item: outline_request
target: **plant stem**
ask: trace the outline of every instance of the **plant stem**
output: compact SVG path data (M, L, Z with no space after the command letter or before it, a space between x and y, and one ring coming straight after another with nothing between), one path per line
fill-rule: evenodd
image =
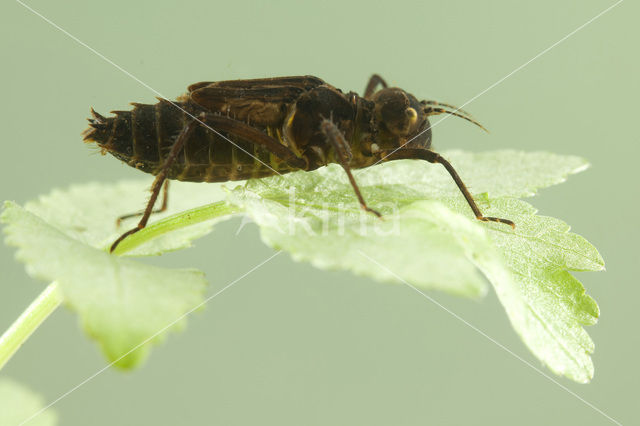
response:
M57 283L53 282L39 295L0 338L0 370L27 339L62 302L63 298ZM236 213L242 210L224 201L214 203L185 211L166 218L151 225L123 240L114 252L115 255L121 255L132 250L150 240L166 233L208 220Z
M116 248L113 254L117 255L121 255L134 249L152 239L169 232L205 221L239 212L241 209L224 201L214 203L175 214L146 227L124 239Z
M0 338L0 370L5 365L12 356L29 337L40 325L61 303L63 299L55 281L47 286L45 290L37 297Z

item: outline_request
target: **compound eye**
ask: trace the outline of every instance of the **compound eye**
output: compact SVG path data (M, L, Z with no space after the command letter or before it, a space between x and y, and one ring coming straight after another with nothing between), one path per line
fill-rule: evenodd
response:
M409 127L413 126L417 120L418 116L417 111L413 108L410 107L405 110L405 113L408 119Z

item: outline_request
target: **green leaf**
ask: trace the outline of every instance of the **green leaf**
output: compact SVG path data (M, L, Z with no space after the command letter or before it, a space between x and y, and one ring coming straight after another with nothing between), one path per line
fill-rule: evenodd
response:
M158 220L155 214L149 227L125 240L119 248L137 255L155 254L188 246L193 239L204 235L212 229L208 219L222 220L241 210L259 226L262 239L271 246L290 252L294 259L310 262L320 268L342 269L383 281L400 282L468 297L484 296L488 282L493 286L513 326L529 349L553 371L582 383L594 376L591 358L593 343L582 326L596 323L599 308L569 271L593 271L603 269L604 262L594 247L559 220L535 215L534 207L513 197L531 196L540 188L561 182L568 176L589 166L583 158L551 154L504 151L475 154L454 151L442 153L460 173L484 214L513 220L517 226L515 231L503 224L478 222L449 175L441 166L414 160L396 161L357 171L355 176L369 205L383 213L383 220L361 210L343 170L335 164L312 172L300 172L249 182L230 191L219 185L182 184L172 188L169 213L208 202L214 203ZM28 210L47 220L49 224L9 204L3 218L9 222L9 241L20 247L19 255L34 275L59 281L68 304L80 312L83 324L99 340L112 360L162 326L161 322L174 319L201 298L202 277L192 272L163 270L120 259L88 246L107 247L125 229L115 229L114 218L137 209L148 182L111 185L87 184L56 192L28 205ZM163 312L163 321L157 321L156 313Z
M417 285L448 291L455 294L476 297L486 293L486 283L481 273L468 259L485 252L493 262L502 263L485 232L462 215L454 213L437 201L421 201L413 191L405 191L403 186L379 187L374 191L364 187L364 196L384 214L383 220L362 211L353 199L348 182L343 182L342 169L332 168L333 176L325 172L312 175L301 173L290 176L249 182L246 188L238 189L232 202L238 203L259 226L263 240L273 247L289 251L295 260L308 261L320 268L347 269L357 274L379 279L400 282L393 274L364 262L362 253L384 260L386 266L401 278ZM377 196L381 199L386 199L390 193L394 193L395 203L375 201Z
M157 334L167 327L173 328L181 326L184 321L179 319L202 301L206 283L202 272L190 270L174 270L152 266L114 256L72 238L35 215L8 201L1 218L6 225L7 243L18 247L17 258L24 262L30 275L40 279L58 282L64 297L65 303L79 314L83 326L89 335L96 339L109 360L116 361L119 367L128 368L137 365L147 356L151 341L160 341L163 334Z
M602 270L605 264L593 246L580 236L568 232L569 227L557 219L537 216L529 204L511 197L531 195L539 188L563 181L567 175L586 169L588 163L584 159L541 153L527 154L511 150L484 154L444 153L470 187L498 194L495 198L476 192L475 199L484 214L512 219L517 224L516 231L502 224L478 222L450 177L441 167L412 160L398 161L359 171L356 178L369 205L383 213L384 221L361 211L342 168L333 165L313 173L300 173L254 181L234 191L230 202L239 204L260 227L262 238L267 244L290 252L294 259L308 261L321 268L345 269L384 281L403 281L419 287L442 290L459 295L479 296L485 293L485 276L495 289L515 329L532 352L554 372L584 383L594 375L590 355L594 344L581 326L596 323L599 312L595 301L586 295L580 283L567 270ZM384 267L367 262L367 257Z
M567 271L598 271L604 269L604 262L595 248L580 236L569 232L569 226L563 222L554 218L535 215L535 209L525 201L509 198L501 198L493 201L486 213L506 215L518 224L514 233L495 225L487 227L491 238L506 260L507 272L503 271L486 262L475 262L491 282L515 329L532 352L554 372L582 383L588 382L593 376L594 370L590 355L594 350L594 344L582 326L595 324L599 315L599 309L595 301L585 293L584 286ZM464 210L464 203L459 203L453 210Z
M455 168L471 192L475 194L490 193L492 197L508 196L515 197L524 197L533 196L538 189L564 182L569 175L586 170L590 164L582 157L561 155L544 152L526 152L510 150L503 150L480 153L473 153L453 150L441 153ZM412 160L390 162L358 171L357 176L358 182L364 185L373 184L398 184L435 197L451 196L458 197L460 193L447 172L440 166ZM412 167L407 167L406 163L412 163Z
M137 224L139 217L124 220L120 227L116 227L116 217L143 210L148 197L151 180L124 181L113 184L93 183L74 185L65 190L55 189L49 194L42 196L37 200L26 204L25 208L70 236L93 247L104 248L109 247L117 237ZM216 201L224 199L228 191L220 184L204 184L177 182L172 182L167 211L160 213L152 215L152 221L156 222L173 214ZM215 221L209 221L178 229L154 239L126 254L130 256L158 255L166 252L190 247L191 241L207 234L212 230ZM231 188L238 183L231 183L226 185ZM219 220L229 218L225 216Z
M33 392L23 385L9 378L4 377L0 379L0 425L18 425L42 409L44 405L43 398ZM29 425L36 426L55 426L57 423L57 415L54 410L48 409L29 421Z

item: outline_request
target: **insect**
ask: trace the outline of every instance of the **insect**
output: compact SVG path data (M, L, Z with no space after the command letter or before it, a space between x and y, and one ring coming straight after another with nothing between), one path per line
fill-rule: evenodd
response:
M419 101L411 94L399 88L389 87L379 75L372 75L362 97L353 92L345 93L314 76L299 76L197 83L189 86L187 93L172 101L161 99L155 104L132 103L133 107L130 111L112 111L116 116L106 118L92 109L89 127L83 134L85 142L95 142L102 149L131 166L156 176L151 189L151 196L144 211L121 217L142 216L137 226L122 234L111 246L112 252L124 238L145 227L152 213L167 208L168 179L198 182L217 182L258 178L300 170L310 171L331 163L339 163L346 173L362 208L380 217L378 212L368 207L352 174L351 169L368 167L383 161L402 159L418 159L443 165L455 182L478 220L504 223L516 228L512 220L483 216L463 182L451 164L431 148L432 135L428 116L448 113L483 127L465 112L451 105L432 101ZM162 209L153 209L164 183Z

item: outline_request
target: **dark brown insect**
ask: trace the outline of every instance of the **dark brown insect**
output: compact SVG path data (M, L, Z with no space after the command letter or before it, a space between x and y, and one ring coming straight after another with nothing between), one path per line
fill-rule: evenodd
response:
M174 102L163 99L153 105L134 103L131 111L113 111L116 116L107 118L92 110L89 128L83 133L85 142L97 142L103 153L108 152L131 166L156 176L145 212L122 217L143 216L137 226L126 232L113 243L111 251L126 237L145 227L164 182L168 179L199 182L217 182L258 178L300 170L310 171L331 163L339 163L345 170L362 208L379 216L378 212L368 207L351 173L351 169L369 167L379 162L401 159L419 159L443 165L460 189L477 219L514 225L510 220L483 216L463 182L449 162L430 149L432 137L428 115L448 114L460 117L482 127L465 112L450 105L431 101L418 101L414 96L399 88L390 88L380 76L374 74L368 82L363 98L353 92L345 93L314 76L301 76L197 83L188 87L188 92ZM165 183L162 209L166 208L167 188Z

